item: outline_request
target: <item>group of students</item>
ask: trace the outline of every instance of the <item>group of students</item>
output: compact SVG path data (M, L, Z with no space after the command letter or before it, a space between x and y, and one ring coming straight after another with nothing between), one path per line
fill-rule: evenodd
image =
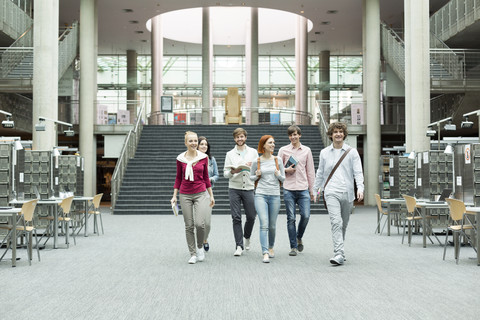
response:
M334 254L330 261L331 265L343 265L345 260L344 245L345 235L354 200L362 201L364 188L362 166L358 151L343 142L348 134L346 124L339 122L331 123L327 132L332 144L321 151L319 157L319 166L315 174L313 157L310 148L300 143L301 129L295 125L290 126L287 131L291 144L281 147L276 157L274 136L268 135L261 136L257 149L246 146L247 134L246 129L238 128L232 132L236 146L226 154L223 176L229 180L229 198L236 249L233 255L241 256L244 250L250 250L250 240L257 214L260 224L260 241L262 252L262 261L267 264L275 255L274 249L277 219L280 207L280 193L282 187L287 217L287 227L290 244L289 256L295 256L305 248L302 239L310 217L310 204L317 201L322 193L330 217ZM179 154L176 160L177 168L173 196L171 200L172 207L176 205L178 195L184 218L186 237L190 255L188 263L194 264L205 259L205 252L210 250L208 237L210 230L212 208L215 204L212 187L219 177L218 169L215 158L210 155L210 147L206 137L198 137L196 133L187 130L185 134L185 144L188 150ZM300 218L297 230L295 212L298 204ZM241 208L243 204L246 220L242 228ZM357 190L356 195L354 189L355 182Z

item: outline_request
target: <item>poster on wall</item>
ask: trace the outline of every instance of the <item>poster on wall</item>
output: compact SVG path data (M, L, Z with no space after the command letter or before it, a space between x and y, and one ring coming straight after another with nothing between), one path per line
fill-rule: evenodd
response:
M351 120L353 125L363 125L364 123L363 108L363 104L351 104Z
M107 124L108 122L108 106L104 105L97 105L97 124Z
M123 125L130 124L130 111L126 110L118 110L117 113L117 124L121 124Z
M166 112L170 113L173 112L173 96L161 96L161 112Z
M174 113L174 124L177 125L185 125L186 123L186 113Z

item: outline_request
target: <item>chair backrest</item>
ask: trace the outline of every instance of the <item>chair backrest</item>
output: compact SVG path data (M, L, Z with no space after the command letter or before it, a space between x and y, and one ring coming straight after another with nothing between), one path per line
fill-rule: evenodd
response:
M101 199L103 197L103 193L102 193L95 195L92 200L93 205L95 209L98 209L100 205Z
M380 213L384 213L381 202L381 198L379 194L375 194L374 196L375 196L377 206Z
M59 205L61 207L64 214L64 215L68 215L71 209L71 206L74 196L70 196L72 197L68 197L64 199L63 199Z
M35 199L24 203L22 206L21 210L21 214L22 214L25 221L27 222L31 222L33 219L34 213L38 200L39 199Z
M416 204L416 200L414 197L410 196L403 194L405 195L402 195L406 202L407 212L411 214L413 214L415 210Z
M464 202L460 200L449 198L445 199L445 200L448 204L450 210L450 216L453 221L459 221L463 219L463 216L466 211L466 208Z

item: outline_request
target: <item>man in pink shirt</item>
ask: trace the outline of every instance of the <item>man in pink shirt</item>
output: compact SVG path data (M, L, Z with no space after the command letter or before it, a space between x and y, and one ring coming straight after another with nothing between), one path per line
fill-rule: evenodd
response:
M284 199L287 217L287 227L290 243L291 250L289 256L296 256L298 252L302 252L304 248L302 240L310 215L310 201L314 200L313 186L314 188L315 173L313 157L310 148L300 143L301 134L301 130L297 125L292 125L287 130L291 144L290 144L279 149L278 156L283 162L285 166L285 172L286 178L283 184L284 190ZM296 203L299 208L300 219L297 231L295 215ZM289 164L293 161L295 164Z

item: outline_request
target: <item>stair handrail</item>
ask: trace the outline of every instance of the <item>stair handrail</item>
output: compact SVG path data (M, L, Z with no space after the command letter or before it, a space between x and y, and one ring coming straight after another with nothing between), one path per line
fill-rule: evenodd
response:
M113 210L115 207L120 189L123 179L129 160L133 158L135 154L138 144L143 128L142 114L145 107L145 103L146 102L142 101L142 106L137 114L137 119L134 128L130 130L126 138L112 176L111 183L111 209Z
M1 72L0 77L4 78L28 55L33 53L33 24L27 30L23 32L18 39L13 42L11 46L6 49L1 56L0 67Z
M320 104L318 100L315 101L316 104L319 116L319 130L321 134L323 145L326 146L330 144L328 136L328 125L324 115Z
M451 0L437 11L430 17L430 30L434 33L441 39L445 41L475 22L479 16L480 6L478 0Z
M11 0L0 0L0 30L11 38L13 39L17 38L28 28L33 24L33 20L31 16Z
M58 62L58 74L59 80L71 64L77 55L78 39L78 22L74 21L71 26L66 28L59 37L59 42L58 55L59 53Z
M462 56L457 54L454 50L447 46L435 33L431 32L430 35L430 49L431 71L431 76L433 77L437 76L433 67L434 64L433 61L437 62L453 79L459 80L464 79L465 75L465 66L464 61Z
M381 31L382 49L383 55L389 64L395 72L404 83L405 80L405 47L403 39L399 36L397 32L390 28L383 22L381 24Z

